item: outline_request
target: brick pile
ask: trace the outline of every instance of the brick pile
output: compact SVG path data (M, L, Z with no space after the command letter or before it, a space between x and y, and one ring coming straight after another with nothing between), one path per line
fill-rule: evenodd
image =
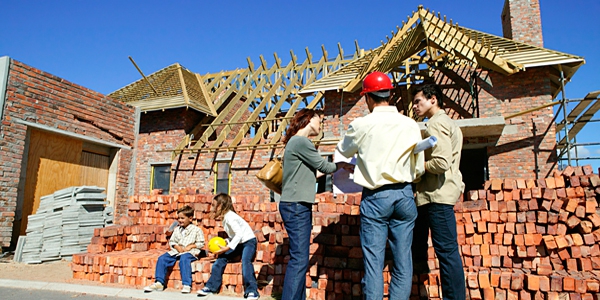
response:
M465 193L466 199L457 203L455 210L457 220L458 240L464 263L468 297L475 299L596 299L600 292L600 217L597 212L597 196L600 192L600 180L588 165L553 173L553 177L537 180L509 179L488 181L481 190ZM153 282L155 261L167 248L166 228L176 217L176 209L186 204L195 207L197 224L203 228L207 240L214 236L225 236L220 223L208 218L212 195L166 195L135 196L130 198L129 213L133 225L119 225L97 230L87 253L74 256L72 266L75 278L125 284L140 287ZM359 214L360 194L347 194L334 198L330 193L318 194L314 208L310 266L307 275L307 296L311 299L359 299L361 295L360 281L363 275L362 254L359 238ZM289 255L287 238L276 204L255 195L234 195L235 209L254 229L259 242L254 266L262 296L280 293ZM412 298L442 299L438 263L430 246L429 250L431 274L413 276ZM241 263L230 263L225 271L222 291L239 294L243 293ZM193 265L193 289L200 289L210 276L211 258L202 258ZM169 276L168 287L179 288L181 283L177 264ZM390 277L387 265L384 274L386 294ZM388 250L386 258L392 257Z
M484 189L468 192L466 200L458 203L455 208L459 244L465 267L467 291L471 299L586 299L597 298L600 287L600 217L598 213L597 196L600 192L600 180L589 166L575 168L567 167L563 172L554 172L554 176L537 180L494 179L485 184ZM432 298L439 298L441 293L439 276L435 270L433 274L419 278L426 286L419 292ZM437 261L429 259L430 269L437 269ZM430 247L430 258L434 258L433 251Z

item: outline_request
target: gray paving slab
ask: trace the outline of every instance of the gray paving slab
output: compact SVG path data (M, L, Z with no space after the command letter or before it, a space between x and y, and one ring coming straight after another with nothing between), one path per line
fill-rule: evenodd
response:
M177 291L167 291L147 293L140 289L136 289L109 287L63 283L58 283L20 280L4 279L0 279L0 287L42 290L57 291L74 293L100 295L110 297L158 300L188 300L192 299L213 300L234 300L245 299L242 297L215 295L209 295L205 297L198 297L196 293L186 294L182 294Z

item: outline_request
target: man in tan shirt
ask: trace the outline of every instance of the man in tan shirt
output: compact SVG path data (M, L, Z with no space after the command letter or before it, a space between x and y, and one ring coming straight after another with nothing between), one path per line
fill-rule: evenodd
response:
M428 118L424 138L434 135L437 139L437 145L430 149L425 150L425 174L416 185L418 213L413 234L412 254L415 273L428 273L427 257L428 239L430 229L434 249L439 262L443 299L465 299L466 295L464 272L460 255L458 249L456 225L456 221L453 208L464 189L461 173L459 169L463 138L462 132L453 120L449 118L443 109L442 92L436 84L424 84L413 89L413 109L418 116Z
M350 125L344 137L337 146L337 150L345 157L351 157L357 153L357 163L354 173L354 182L363 187L360 208L360 236L365 272L362 282L363 299L371 299L382 300L384 293L383 274L386 244L388 240L393 254L393 265L389 287L389 299L409 300L412 284L412 266L411 253L412 232L417 212L411 184L424 173L424 153L413 154L414 145L421 140L420 129L415 121L399 113L396 107L388 103L392 86L390 79L385 73L373 72L364 79L361 95L365 97L370 114L354 120Z

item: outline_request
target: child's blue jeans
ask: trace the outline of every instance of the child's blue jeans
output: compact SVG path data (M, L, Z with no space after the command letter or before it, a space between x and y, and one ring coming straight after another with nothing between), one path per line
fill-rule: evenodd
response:
M226 266L229 261L241 253L242 270L242 274L244 286L244 296L247 296L251 292L255 293L256 296L259 296L257 283L252 262L257 248L257 239L255 238L239 244L236 248L228 251L220 255L213 264L210 278L205 285L205 288L207 288L213 292L217 292L222 284L222 276Z
M189 253L185 253L178 256L172 256L168 253L165 253L159 257L156 265L155 274L156 281L161 283L166 286L165 278L166 274L168 268L174 266L177 260L180 260L179 265L182 283L184 285L191 286L192 282L191 263L197 260L197 257Z

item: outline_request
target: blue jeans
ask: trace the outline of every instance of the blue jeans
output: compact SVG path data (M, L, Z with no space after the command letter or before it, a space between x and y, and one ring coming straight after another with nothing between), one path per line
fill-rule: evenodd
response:
M213 264L210 278L204 286L214 292L218 291L222 283L222 277L226 266L229 261L241 253L242 269L242 274L244 286L244 294L245 298L251 291L257 296L259 296L256 279L252 262L256 253L257 245L257 239L254 238L243 243L238 244L236 248L228 251L220 255Z
M433 203L418 207L418 216L415 227L413 245L413 259L415 263L426 263L428 259L427 255L429 230L431 229L431 236L434 249L439 262L443 299L453 299L462 300L466 299L465 278L461 257L458 250L456 222L453 205Z
M389 287L389 299L407 300L410 296L412 284L412 267L411 248L414 223L417 216L417 211L414 199L411 183L399 183L384 186L373 190L363 189L360 207L360 238L363 254L365 273L362 282L363 299L373 299L382 300L384 293L383 273L386 245L388 239L394 260Z
M167 269L175 265L176 261L179 260L179 265L182 283L181 284L191 286L192 282L191 263L197 260L195 256L189 253L185 253L178 256L172 256L168 253L165 253L158 258L155 270L155 277L157 281L166 286L165 278Z
M285 273L283 288L282 299L289 300L306 300L306 274L309 263L309 254L310 240L312 228L312 204L303 202L280 202L279 209L283 222L289 238L289 250L290 258Z

